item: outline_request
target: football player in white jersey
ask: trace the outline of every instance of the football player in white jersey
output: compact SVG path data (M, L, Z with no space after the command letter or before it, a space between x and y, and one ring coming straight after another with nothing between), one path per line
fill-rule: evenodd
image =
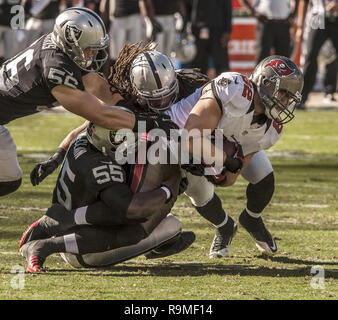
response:
M167 112L175 123L189 131L198 128L202 133L204 129L222 129L224 135L228 140L240 143L242 147L244 158L243 163L224 158L225 167L233 174L228 174L226 185L232 185L240 172L249 182L247 189L247 206L240 215L239 222L253 237L259 250L266 254L273 254L278 250L273 238L266 228L261 217L261 213L271 199L274 189L274 178L271 164L264 151L274 145L279 139L283 132L283 124L293 119L295 106L300 102L303 83L303 77L297 66L289 59L279 56L272 56L263 60L255 69L250 80L243 75L230 72L221 74L201 89L196 90L194 94L172 106ZM216 234L210 252L210 257L220 257L229 255L229 246L237 228L236 224L225 212L220 210L221 205L214 193L214 189L211 183L205 179L188 175L190 183L186 192L199 213L213 223L216 227Z
M279 56L272 56L264 60L256 67L250 80L239 73L223 73L201 88L196 89L192 94L176 103L171 105L176 96L183 96L177 89L177 78L174 74L174 69L166 68L165 72L160 70L160 65L157 60L161 59L158 54L149 54L143 52L135 59L129 67L130 73L130 93L136 95L138 102L153 109L163 111L171 106L169 110L165 111L179 127L189 130L196 129L223 129L224 137L243 146L244 161L239 157L227 157L224 153L222 161L228 172L224 185L232 185L240 173L249 183L247 190L247 205L241 214L239 220L241 224L253 237L259 250L266 254L274 254L277 250L276 243L262 221L261 213L270 201L274 191L274 178L272 166L264 151L276 143L283 132L283 124L291 120L296 105L300 102L303 83L303 77L297 66L289 59ZM214 191L214 185L204 177L194 175L188 172L187 176L189 183L185 192L190 198L196 210L216 227L216 235L210 250L210 258L229 256L230 243L237 229L236 223L227 214L222 207L221 201ZM142 62L142 67L139 73L135 67L138 60Z

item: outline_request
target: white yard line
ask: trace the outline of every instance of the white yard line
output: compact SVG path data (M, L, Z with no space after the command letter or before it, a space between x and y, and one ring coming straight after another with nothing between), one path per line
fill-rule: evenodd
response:
M329 226L332 225L338 225L338 223L321 223L308 221L306 222L300 222L294 219L286 220L280 220L270 219L266 219L266 222L273 223L279 223L294 224L298 224L315 225Z
M273 202L269 204L275 206L293 207L300 207L309 208L322 209L330 207L329 205L311 204L299 204L301 203L296 204L282 203L275 203Z
M325 189L338 190L338 187L331 186L325 185L303 184L305 185L282 183L277 183L276 186L279 187L284 187L291 188L289 187L296 188L302 188L321 189ZM236 182L234 186L245 186L249 183L243 182Z
M273 223L297 224L310 225L327 226L338 225L338 221L337 223L333 222L325 223L321 223L308 221L304 222L305 221L299 221L295 219L287 219L283 220L283 219L279 220L275 219L265 219L266 222ZM190 207L185 207L175 206L174 205L173 210L184 211L194 211L195 209L196 208ZM315 208L319 209L326 208L329 206L323 205L319 205L313 204L315 205L304 205L304 207L311 208ZM302 205L294 205L278 203L271 203L271 205L289 206L293 206L297 207ZM200 218L197 215L193 217Z
M273 202L269 205L275 206L292 207L299 207L317 209L324 209L329 207L329 205L313 204L299 204L279 203ZM310 221L305 222L301 222L294 219L288 220L290 219L284 220L266 219L267 222L277 223L298 224L321 225L338 225L338 223L331 222L326 224L325 223L309 222ZM0 209L2 209L24 211L46 212L47 208L27 207L20 207L0 205ZM193 207L174 206L172 209L174 210L181 211L193 211L196 209ZM0 216L0 219L8 219L11 217L5 216Z
M273 206L296 207L300 207L318 209L324 209L330 207L330 205L312 204L297 204L281 203L277 203L273 202L269 204ZM196 208L192 207L186 207L174 206L173 209L182 210L193 210Z
M23 211L33 211L44 212L48 209L46 208L29 207L18 207L12 206L0 205L0 209L16 210Z
M17 252L1 252L0 250L0 255L21 255L19 251Z

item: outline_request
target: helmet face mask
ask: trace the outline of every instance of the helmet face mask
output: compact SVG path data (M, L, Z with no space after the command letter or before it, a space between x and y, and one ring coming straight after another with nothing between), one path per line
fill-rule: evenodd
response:
M301 96L295 95L288 91L283 90L279 90L270 97L263 94L261 98L261 101L265 109L265 113L269 119L274 120L280 124L284 124L290 122L294 117L293 113L296 107L301 101Z
M161 112L166 110L171 107L170 106L174 104L178 95L178 82L174 81L169 89L166 87L161 90L154 90L152 95L150 95L143 93L141 99L140 97L139 101L142 105L146 105L153 111L157 112Z
M99 71L108 58L108 54L106 50L108 43L105 45L103 45L99 47L95 45L91 46L88 46L86 49L77 51L79 52L74 58L74 62L82 69L86 71L90 71L94 72ZM109 42L108 38L106 41Z
M88 9L75 7L64 10L56 19L52 36L52 40L83 70L90 72L95 72L99 70L107 60L108 56L106 49L109 44L109 38L102 20L96 13Z
M171 62L167 56L154 50L150 51L144 51L136 57L132 63L130 70L130 79L133 87L136 92L138 99L137 99L140 104L146 106L153 111L157 112L161 112L169 108L176 100L179 90L178 82L175 70Z
M301 93L304 82L302 73L296 65L288 58L280 56L271 56L261 61L255 69L251 77L251 81L256 85L258 94L266 115L270 119L274 120L280 124L284 124L292 120L295 117L293 113L297 105L301 103Z

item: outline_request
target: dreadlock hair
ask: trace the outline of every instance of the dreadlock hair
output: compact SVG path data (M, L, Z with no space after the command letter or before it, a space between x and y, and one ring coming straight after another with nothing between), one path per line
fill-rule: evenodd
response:
M200 69L196 68L192 68L194 69L182 69L176 70L176 72L179 84L179 93L177 98L177 102L178 101L184 98L185 98L194 92L196 89L201 87L207 84L210 80L207 76L201 73L200 74Z
M133 108L137 103L137 93L132 84L130 78L130 69L133 61L138 55L146 51L155 50L157 45L151 42L145 44L141 41L133 44L125 44L121 50L113 66L111 67L110 74L107 79L112 93L118 92L126 100L127 106ZM178 101L186 97L192 93L198 88L209 82L210 80L207 76L199 72L199 69L193 68L195 69L186 69L176 70L176 72L179 84L179 93L177 101Z

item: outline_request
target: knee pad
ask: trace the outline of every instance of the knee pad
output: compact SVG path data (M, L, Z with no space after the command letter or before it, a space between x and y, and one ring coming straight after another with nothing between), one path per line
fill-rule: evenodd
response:
M273 171L273 169L270 161L267 155L264 150L262 150L254 154L247 167L241 173L242 177L252 184L257 184Z
M214 196L214 185L205 178L206 177L200 176L195 176L189 173L185 173L188 180L188 185L186 190L185 193L190 199L192 203L195 207L202 207L206 205L207 203L211 201Z
M0 182L0 196L4 196L8 194L12 193L17 190L20 186L22 182L22 181L21 177L20 179L12 181Z
M254 184L249 183L247 187L246 193L247 197L247 209L255 213L261 213L268 204L273 196L274 190L274 173L272 172L269 174L260 181L258 183Z

